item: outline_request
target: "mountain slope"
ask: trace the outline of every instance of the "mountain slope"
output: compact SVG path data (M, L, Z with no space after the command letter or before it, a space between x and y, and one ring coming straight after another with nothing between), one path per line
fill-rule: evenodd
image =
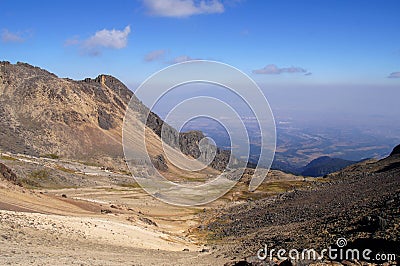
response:
M82 81L75 81L68 79L61 79L53 74L39 68L22 63L13 65L3 61L0 65L0 122L2 126L0 130L0 147L4 150L16 153L22 153L34 155L53 154L85 160L105 157L122 158L121 135L122 123L126 107L132 95L119 81L110 76L102 75L95 79L86 79Z
M7 62L0 62L0 149L4 151L40 156L45 155L58 156L106 165L117 166L121 169L125 168L122 144L122 133L123 121L130 99L132 110L139 118L149 111L124 84L112 76L100 75L94 79L87 78L81 81L76 81L66 78L59 78L55 75L43 69L24 63L11 64ZM166 124L155 114L150 112L146 124L149 137L148 145L154 148L149 149L150 157L158 161L163 153L160 137L162 125L166 128L167 136L179 136L169 140L165 142L175 149L180 149L188 156L197 158L199 151L199 139L203 136L196 133L187 133L177 134L176 130ZM229 153L218 149L217 156L211 166L219 170L223 169L225 165L219 162L226 162L229 157ZM169 172L178 174L179 170L167 161L165 163ZM214 173L210 168L208 172Z
M221 249L227 256L235 257L239 255L248 261L258 261L254 257L258 249L268 246L268 250L312 248L319 251L330 246L334 246L338 238L347 238L347 248L357 248L361 250L368 248L372 250L371 259L376 253L387 254L395 254L398 262L400 258L400 189L400 156L393 155L378 161L365 161L349 166L341 171L330 174L325 178L311 186L284 193L275 198L263 199L248 203L238 204L219 212L213 220L205 226L213 232L210 239L216 240L220 243L225 243L225 247ZM256 263L249 265L261 265Z

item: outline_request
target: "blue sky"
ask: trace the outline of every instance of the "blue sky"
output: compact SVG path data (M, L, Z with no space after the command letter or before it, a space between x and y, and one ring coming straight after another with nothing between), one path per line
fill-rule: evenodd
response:
M133 88L151 74L172 63L191 59L212 59L233 65L248 74L262 86L271 88L276 107L291 106L304 94L308 106L325 99L327 94L335 92L346 97L349 92L352 99L358 95L366 98L356 101L367 110L377 99L381 106L372 108L377 112L400 114L396 101L400 96L400 2L387 0L355 1L258 1L254 0L242 1L147 0L91 1L34 1L0 0L0 60L21 61L45 68L61 77L79 79L96 76L100 73L112 74ZM291 94L291 102L282 98ZM345 102L343 106L351 106L351 102ZM326 102L333 107L336 103Z

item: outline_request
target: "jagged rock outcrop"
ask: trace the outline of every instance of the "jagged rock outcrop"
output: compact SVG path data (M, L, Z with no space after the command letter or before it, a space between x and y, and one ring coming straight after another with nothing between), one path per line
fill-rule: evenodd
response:
M224 170L228 165L230 157L230 151L223 150L213 145L208 143L205 135L200 131L190 131L181 133L180 132L179 139L179 146L181 150L184 154L189 155L195 158L198 158L202 161L207 162L211 161L210 166L218 170ZM236 166L238 163L237 158L233 158L233 162L231 162L231 165Z
M166 143L173 147L178 148L182 151L183 154L190 156L204 162L211 162L210 165L213 168L221 171L225 169L228 165L230 157L230 151L223 150L205 141L202 142L202 149L200 149L200 142L207 137L200 131L178 132L172 127L167 124L157 115L152 112L150 112L146 122L146 125L150 128ZM239 163L235 157L230 165L235 166Z
M203 149L200 149L200 142L207 137L200 131L178 132L172 127L165 123L157 114L150 112L147 118L146 125L150 128L166 143L173 147L178 148L182 151L183 154L190 156L204 162L211 162L210 165L213 168L221 171L225 169L228 165L230 157L230 151L223 150L215 146L204 141L201 144ZM232 159L231 166L237 166L239 161L233 157Z
M17 177L15 173L12 170L2 163L0 163L0 178L3 178L8 181L12 183L17 184Z
M168 166L164 157L162 154L160 154L152 158L152 162L155 168L161 171L164 171L168 170Z

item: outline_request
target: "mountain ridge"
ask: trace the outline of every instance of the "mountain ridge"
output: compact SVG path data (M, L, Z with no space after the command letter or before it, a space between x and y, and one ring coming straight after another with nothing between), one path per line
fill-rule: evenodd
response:
M179 149L187 156L198 158L200 152L199 141L205 137L203 133L197 132L189 132L179 133L173 128L167 124L156 114L150 111L123 83L113 76L102 74L94 78L86 78L78 81L67 78L60 78L56 75L44 69L24 63L18 62L14 64L3 60L0 64L0 122L3 126L0 130L0 149L16 153L28 154L36 156L48 154L82 160L88 160L107 165L116 164L121 168L125 167L122 146L122 135L123 121L128 105L131 100L130 108L140 116L147 114L146 126L160 138L163 127L163 141L172 147ZM226 168L231 152L216 148L216 156L209 166L220 171ZM160 154L151 154L151 157L159 158ZM214 149L211 145L207 149Z

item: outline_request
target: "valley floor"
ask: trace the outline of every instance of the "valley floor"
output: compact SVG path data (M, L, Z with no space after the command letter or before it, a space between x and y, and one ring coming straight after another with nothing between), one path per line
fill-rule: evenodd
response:
M91 167L76 163L25 157L10 155L1 163L7 163L13 171L29 179L22 182L32 183L34 181L48 188L37 188L31 189L19 186L0 178L0 265L11 265L191 265L222 265L228 260L217 255L191 232L191 228L197 228L199 221L196 215L203 211L203 207L193 208L178 207L166 204L150 196L132 181L132 177L105 171L98 167ZM54 187L64 179L63 174L68 174L65 179L73 183L62 185L69 188ZM43 171L47 172L46 179L31 174ZM82 173L83 168L91 174ZM119 183L125 181L125 186ZM57 170L61 168L62 174Z
M0 244L1 252L0 259L2 265L115 265L187 265L191 264L202 265L224 264L224 260L216 258L210 254L202 253L197 250L201 247L194 244L183 241L174 242L168 235L161 232L143 229L139 227L110 219L90 217L78 217L7 211L0 211L1 229ZM192 251L181 251L187 247Z
M37 191L33 192L19 187L14 187L0 188L0 247L1 251L0 258L1 264L18 265L52 265L61 264L94 265L171 265L172 260L174 265L188 265L193 263L207 265L223 265L227 259L217 258L190 233L190 227L196 225L195 214L199 210L169 207L145 194L138 189L127 189L93 188Z
M361 237L386 238L388 243L398 243L399 199L399 156L377 161L364 162L320 179L299 177L272 170L257 191L250 193L246 190L252 170L247 169L241 180L234 189L213 203L198 207L180 207L167 204L150 196L136 184L131 176L123 173L115 173L98 166L89 166L80 162L28 157L19 155L3 154L0 160L0 237L0 265L240 265L235 263L241 260L253 261L256 251L266 243L274 247L302 247L311 245L326 246L340 236L354 241ZM253 265L267 265L256 261ZM325 261L323 265L331 265L330 261ZM392 251L398 255L398 250Z

